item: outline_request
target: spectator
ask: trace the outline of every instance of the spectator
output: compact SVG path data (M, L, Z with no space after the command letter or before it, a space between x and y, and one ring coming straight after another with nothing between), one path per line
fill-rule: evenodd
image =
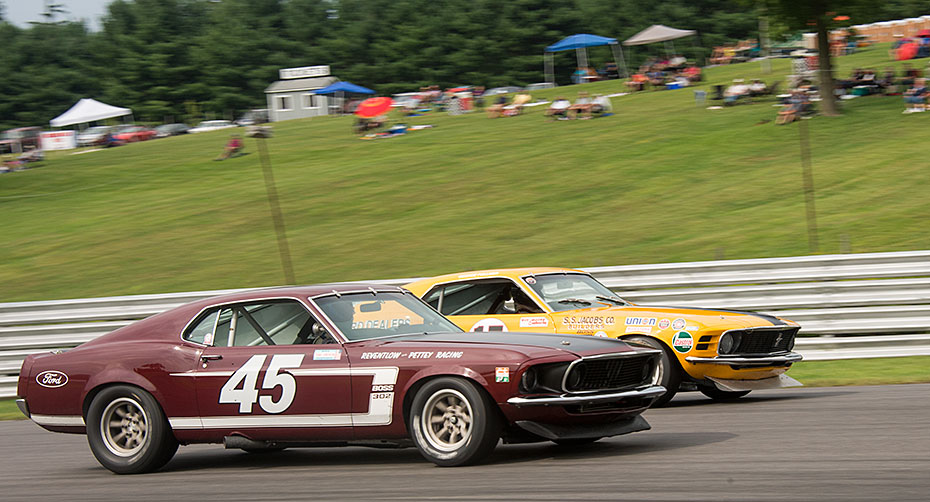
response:
M734 79L733 84L728 87L724 93L724 105L730 105L735 104L738 100L748 96L749 94L749 87L745 83L743 79Z
M568 118L573 119L577 118L578 113L581 112L583 120L591 118L591 111L593 104L586 91L581 91L574 104L571 105L568 110Z
M243 143L238 134L234 134L226 144L223 153L218 157L214 160L226 160L239 153L243 147Z
M546 117L554 117L549 120L553 120L556 118L567 120L567 111L571 105L570 101L561 96L559 96L553 101L545 113Z
M507 103L507 99L504 94L500 94L495 100L494 104L486 108L486 111L488 118L497 118L503 116L504 107L505 107Z
M905 114L926 111L927 105L928 91L925 78L915 78L912 86L904 94L904 99L908 107L904 111Z
M789 123L800 119L803 114L809 111L810 107L810 103L808 93L801 89L796 89L792 91L786 103L778 113L776 124L781 125Z
M765 83L758 79L754 79L752 83L748 87L750 97L762 96L768 93L768 89Z

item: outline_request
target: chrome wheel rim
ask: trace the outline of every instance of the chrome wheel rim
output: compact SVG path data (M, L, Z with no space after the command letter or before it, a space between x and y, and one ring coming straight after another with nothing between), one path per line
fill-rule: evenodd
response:
M443 389L434 393L426 402L421 420L421 424L427 441L433 448L445 452L455 451L465 445L471 437L473 412L469 402L462 393L452 389Z
M659 385L662 383L664 375L664 366L661 356L657 361L653 372L651 385Z
M122 457L129 457L135 455L145 446L148 430L148 418L142 406L134 399L123 397L114 400L107 406L101 417L100 425L103 441L109 451L115 455Z

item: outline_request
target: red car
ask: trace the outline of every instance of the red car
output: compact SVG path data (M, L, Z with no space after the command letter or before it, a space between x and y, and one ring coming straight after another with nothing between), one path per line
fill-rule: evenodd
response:
M145 141L154 138L157 134L155 130L147 128L143 126L128 126L115 132L113 136L116 140L128 143L130 142Z
M18 383L19 407L34 422L51 431L86 434L92 451L102 465L117 473L139 473L158 469L170 460L181 443L223 443L228 448L261 451L316 445L416 445L425 458L445 467L479 462L502 439L506 442L551 441L576 444L650 428L641 415L666 389L649 384L660 352L609 339L584 336L518 333L465 333L411 293L395 286L344 284L264 289L198 301L139 321L66 352L31 355L24 361Z

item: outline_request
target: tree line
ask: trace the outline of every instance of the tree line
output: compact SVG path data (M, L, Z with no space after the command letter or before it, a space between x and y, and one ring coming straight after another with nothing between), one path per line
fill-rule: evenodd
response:
M0 128L45 124L84 96L132 109L137 120L159 122L167 119L194 121L207 116L234 116L247 109L265 106L264 88L277 79L279 68L329 64L334 75L385 94L415 90L424 85L483 85L489 87L542 82L543 48L573 33L591 33L623 40L654 23L699 31L698 39L679 41L674 49L698 60L716 45L757 36L760 2L732 0L657 0L650 2L620 0L347 0L115 0L107 6L99 31L90 31L83 22L67 20L67 0L45 3L46 11L26 29L5 22L0 5ZM871 5L854 21L865 22L924 14L925 0L891 0ZM573 50L555 54L557 82L566 84L575 64ZM612 58L606 46L589 49L591 62L600 66ZM633 65L652 53L665 53L661 44L635 48ZM775 24L771 28L775 35L795 26Z

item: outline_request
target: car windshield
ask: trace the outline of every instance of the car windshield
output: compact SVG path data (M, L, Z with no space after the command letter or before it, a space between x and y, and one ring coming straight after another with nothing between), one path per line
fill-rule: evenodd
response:
M584 308L591 306L614 305L629 305L605 286L589 275L580 273L559 273L552 274L525 276L524 280L546 303L554 311L560 311Z
M335 294L312 299L336 326L346 339L352 341L408 334L439 332L462 332L459 328L413 295L400 292L378 292Z

